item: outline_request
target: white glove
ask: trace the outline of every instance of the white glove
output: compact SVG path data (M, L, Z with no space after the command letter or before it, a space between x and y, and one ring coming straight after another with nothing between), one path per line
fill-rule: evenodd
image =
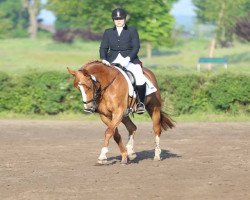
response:
M130 61L130 57L126 56L128 57L124 58L121 62L121 65L124 67L128 66L128 65Z
M103 63L109 66L111 65L107 60L103 59L102 62Z

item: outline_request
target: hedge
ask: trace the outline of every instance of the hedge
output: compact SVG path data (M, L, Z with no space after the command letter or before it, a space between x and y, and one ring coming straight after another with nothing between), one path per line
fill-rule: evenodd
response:
M160 89L166 106L171 105L173 110L176 115L193 113L198 112L230 112L236 114L240 112L250 113L250 80L248 75L223 74L206 77L199 75L192 74L186 75L173 75L165 73L156 73ZM72 86L73 78L68 73L52 72L40 73L34 72L18 76L12 76L0 71L0 112L6 112L10 111L15 113L30 114L45 114L54 115L59 113L68 111L73 112L82 112L81 94Z

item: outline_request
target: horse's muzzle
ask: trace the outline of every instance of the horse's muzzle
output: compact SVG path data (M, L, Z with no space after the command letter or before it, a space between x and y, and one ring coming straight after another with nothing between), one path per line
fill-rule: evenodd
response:
M95 112L95 108L92 106L91 108L87 108L82 111L89 113L94 113Z

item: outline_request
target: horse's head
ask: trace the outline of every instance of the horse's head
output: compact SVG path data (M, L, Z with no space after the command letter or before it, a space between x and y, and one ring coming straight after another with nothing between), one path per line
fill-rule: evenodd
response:
M99 96L99 84L95 77L94 76L89 74L87 70L83 68L77 71L72 70L68 68L68 72L75 77L73 84L74 86L75 87L81 91L84 107L84 111L89 112L93 112L95 111L97 102L96 102Z

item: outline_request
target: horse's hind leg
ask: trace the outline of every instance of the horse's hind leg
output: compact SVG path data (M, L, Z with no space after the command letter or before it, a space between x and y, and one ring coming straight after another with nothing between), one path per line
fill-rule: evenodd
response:
M157 161L161 160L161 153L160 142L161 128L161 108L159 107L147 107L147 109L152 119L153 123L153 128L155 135L155 153L154 160Z
M124 117L126 118L123 118L122 122L125 126L129 133L129 136L127 146L126 144L127 152L129 160L134 160L136 157L136 155L134 151L134 136L137 129L137 128L134 123L133 123L129 117Z
M127 162L127 153L126 149L123 144L122 141L122 139L120 133L119 135L118 128L116 128L114 136L114 139L118 145L121 153L122 159L121 164L126 164Z

